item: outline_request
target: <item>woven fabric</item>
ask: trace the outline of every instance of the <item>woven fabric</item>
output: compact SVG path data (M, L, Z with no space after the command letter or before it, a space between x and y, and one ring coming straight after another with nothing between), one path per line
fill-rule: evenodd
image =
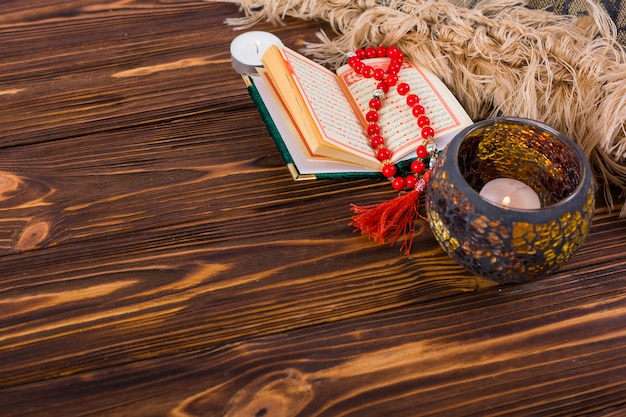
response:
M561 15L582 15L587 13L586 0L529 0L529 6L538 9L545 9ZM601 5L615 24L617 29L617 38L619 42L626 45L626 3L621 0L600 0L596 2Z

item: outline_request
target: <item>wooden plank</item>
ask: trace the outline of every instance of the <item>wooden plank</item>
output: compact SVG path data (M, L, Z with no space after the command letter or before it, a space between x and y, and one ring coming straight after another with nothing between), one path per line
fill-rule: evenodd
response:
M206 415L328 416L347 415L372 416L386 415L403 416L436 415L466 416L533 415L551 416L598 415L626 407L626 386L622 382L626 369L625 332L626 306L622 296L626 281L622 269L606 267L580 274L571 274L567 281L558 275L530 284L500 288L419 303L390 311L208 349L140 361L40 383L32 383L5 389L0 401L3 410L12 410L6 415L47 415L61 412L73 415L197 416Z
M0 404L2 415L232 415L244 409L252 415L277 415L280 402L303 415L415 415L416 406L424 414L485 415L601 413L624 406L624 319L625 221L599 208L588 242L558 274L536 282L499 289L466 273L443 253L426 228L418 230L412 258L401 255L397 248L380 247L353 233L349 224L349 203L372 203L390 197L389 186L366 181L294 183L289 177L240 80L230 67L228 45L235 34L222 21L237 14L233 5L196 1L37 1L0 4L0 126ZM273 28L264 22L254 29L275 31L290 47L313 39L319 23L289 20L289 26Z
M274 147L238 75L229 66L228 43L236 34L221 22L235 13L235 6L202 2L155 5L149 2L103 3L77 1L51 5L11 6L2 19L8 53L0 63L2 85L11 85L0 106L0 121L4 128L0 136L0 146L6 146L0 157L0 207L5 210L0 227L0 255L64 244L178 223L195 222L220 211L233 198L225 197L235 186L254 196L277 195L276 181L288 178ZM283 33L297 33L293 39L309 37L295 26ZM298 188L289 182L289 188L280 190L283 200ZM116 36L131 28L133 33L118 42ZM259 186L269 176L270 184ZM213 196L206 190L219 189ZM207 35L221 32L221 38Z
M220 222L223 226L203 224L198 227L182 227L167 234L149 231L106 241L89 241L80 246L68 245L0 260L5 275L2 284L0 347L5 365L0 378L0 385L7 386L79 372L103 366L104 357L108 366L192 349L209 348L256 335L270 334L371 313L474 289L478 282L453 265L445 273L428 271L429 266L450 262L434 247L422 254L424 266L415 266L419 259L406 258L394 248L378 248L354 236L330 238L304 232L308 237L291 239L287 228L272 232L272 223L268 222L267 232L275 235L249 238L236 233L237 224ZM355 258L356 253L368 254L368 263ZM220 235L227 241L220 244ZM52 267L58 261L61 267Z
M0 377L0 386L9 386L83 372L88 370L196 349L212 349L230 342L373 314L449 296L489 285L467 274L444 255L431 236L419 235L413 257L404 257L395 248L379 247L347 232L344 236L329 236L338 224L308 225L300 229L280 224L281 219L251 215L249 219L179 227L168 231L150 230L113 239L88 241L79 246L71 245L0 259L0 266L5 273L1 286L0 350L6 364ZM604 258L596 254L594 242L604 237L593 230L590 241L561 272L548 281L568 286L583 285L569 275L618 275L626 266L623 238L605 243ZM263 224L252 237L240 232L241 224ZM571 295L556 289L549 292L555 303L566 302ZM301 223L317 209L301 206L295 221ZM612 223L613 233L616 226L611 217L600 215L596 221ZM518 289L523 292L536 285L547 290L546 283L537 282ZM625 234L626 222L621 222L617 236Z
M3 53L0 59L0 123L4 127L0 137L0 146L4 147L79 136L90 133L179 120L188 115L236 110L241 103L233 93L242 91L241 80L230 66L229 43L238 33L223 24L223 20L236 14L236 6L203 2L163 3L157 6L152 2L135 1L112 3L75 1L38 8L31 4L4 16L0 21L0 34L3 40ZM288 28L271 28L291 43L314 39L313 30L303 31L301 23Z

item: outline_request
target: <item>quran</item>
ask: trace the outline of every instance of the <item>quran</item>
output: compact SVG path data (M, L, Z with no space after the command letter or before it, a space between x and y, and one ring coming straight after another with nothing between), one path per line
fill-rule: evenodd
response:
M377 87L377 81L358 74L346 64L334 72L286 47L271 46L262 57L263 67L257 68L257 74L243 74L250 94L293 177L297 180L324 178L350 178L380 176L381 162L377 159L366 131L368 124L365 118L369 102ZM411 86L411 91L419 96L435 131L435 140L439 149L443 149L456 133L472 124L472 120L444 83L428 70L410 62L405 62L398 74L401 80ZM415 150L423 141L410 109L403 102L404 98L392 88L386 96L384 109L380 111L380 126L392 155L392 163L400 163L415 158ZM371 58L363 61L374 68L386 68L389 58Z

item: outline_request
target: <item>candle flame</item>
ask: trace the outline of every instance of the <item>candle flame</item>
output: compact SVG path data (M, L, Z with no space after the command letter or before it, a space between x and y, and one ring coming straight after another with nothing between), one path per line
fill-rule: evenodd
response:
M255 41L256 53L259 54L260 41L258 40Z
M507 195L508 196L504 196L502 200L502 206L507 207L510 205L511 201L510 197Z

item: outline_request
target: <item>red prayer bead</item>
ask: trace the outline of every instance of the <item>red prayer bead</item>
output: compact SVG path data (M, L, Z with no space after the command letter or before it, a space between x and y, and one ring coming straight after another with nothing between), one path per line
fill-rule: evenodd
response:
M422 105L418 104L412 107L412 114L416 117L418 117L424 114L425 114L425 109Z
M373 74L373 78L379 81L383 80L385 75L385 73L384 69L380 68L376 68L378 69L375 69Z
M403 190L405 187L405 180L401 177L395 177L392 182L392 187L397 191Z
M421 145L417 147L416 152L417 157L422 159L427 157L428 156L428 152L427 148L423 145Z
M380 134L380 126L374 123L372 123L368 125L367 132L369 136Z
M373 76L374 70L371 66L367 65L365 65L362 70L362 75L366 78L370 78Z
M377 152L377 158L379 161L383 161L389 159L391 156L391 151L387 148L380 148Z
M410 86L406 83L400 83L397 87L397 93L403 96L407 94L410 90Z
M400 52L395 46L391 46L387 48L387 56L391 58L392 58L399 52Z
M414 160L411 164L411 171L417 174L418 174L422 173L425 169L425 164L423 161L419 160Z
M366 113L366 120L369 122L376 122L379 120L379 116L377 112L375 111L370 111Z
M362 61L358 61L354 64L353 69L356 73L360 74L363 69L365 66L365 65Z
M377 89L379 89L383 91L384 93L388 93L389 91L389 86L386 82L382 81L381 82L377 84Z
M422 115L417 118L417 123L420 128L423 128L430 125L430 120L427 116L423 115Z
M359 61L359 58L356 56L351 56L348 60L348 64L352 67L353 67L355 63Z
M377 57L376 49L372 47L368 47L365 49L366 57L369 58L376 58L376 55Z
M382 107L382 102L380 99L374 98L369 101L369 106L371 109L378 110Z
M359 59L365 59L366 57L366 53L364 49L360 48L359 48L354 51Z
M384 139L382 136L378 135L375 135L371 137L371 144L372 148L376 149L381 146L384 145Z
M388 75L385 81L390 86L394 86L398 81L398 76L395 74L388 74Z
M417 179L414 175L408 175L405 179L405 184L407 188L412 189L414 188L416 183Z
M404 57L400 57L396 56L397 57L392 58L390 62L390 65L400 68L402 67L404 61L403 58Z
M433 128L429 126L427 126L422 129L421 135L423 139L428 139L434 137L434 135L435 133Z
M414 94L411 94L407 96L406 100L406 104L411 107L412 107L417 104L419 104L420 100L418 96Z
M387 70L388 74L397 74L401 69L401 65L397 65L392 63L393 64L390 64Z
M395 175L396 171L396 167L395 166L390 164L387 164L382 167L382 174L387 178L389 178Z
M377 57L385 57L387 53L387 48L383 46L378 46L376 49L376 53Z

